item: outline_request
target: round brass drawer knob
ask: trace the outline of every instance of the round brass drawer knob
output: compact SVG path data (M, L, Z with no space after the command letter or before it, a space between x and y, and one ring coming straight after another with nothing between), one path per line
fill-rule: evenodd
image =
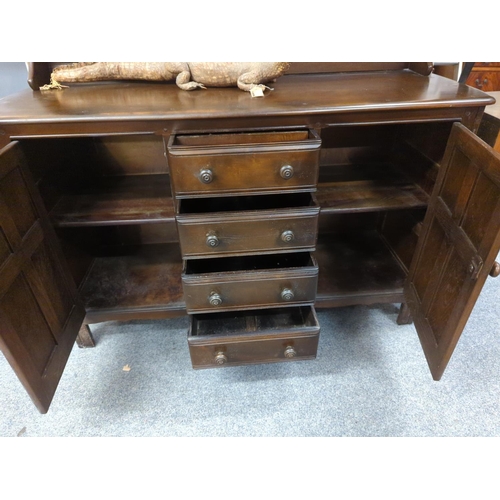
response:
M211 183L213 179L213 172L209 169L203 169L201 170L200 171L199 178L202 183L207 184Z
M281 298L286 301L290 301L293 300L294 296L294 294L292 290L288 288L286 288L282 290L281 294Z
M289 230L288 230L281 232L281 240L286 243L290 242L294 240L294 235L293 231Z
M217 352L215 356L214 360L217 365L222 365L226 363L227 362L227 358L223 352Z
M214 306L218 306L222 304L222 298L220 294L216 292L212 292L209 297L209 301L210 305Z
M295 350L292 346L287 346L284 352L284 356L287 358L294 358L296 355L297 354Z
M280 172L280 176L284 179L286 180L291 178L294 174L294 170L292 166L288 165L284 165L286 166L281 167Z
M216 235L212 233L208 233L210 234L207 234L206 243L207 246L212 247L216 247L219 245L220 241Z

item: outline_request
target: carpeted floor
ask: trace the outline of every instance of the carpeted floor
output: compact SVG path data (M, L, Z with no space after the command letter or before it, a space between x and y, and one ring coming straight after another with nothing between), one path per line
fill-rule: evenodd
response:
M434 382L428 370L414 327L396 325L397 306L355 307L317 312L322 327L317 360L309 361L195 371L191 367L186 338L187 318L174 320L99 324L92 327L98 346L94 349L74 348L48 414L39 414L3 357L0 358L0 436L369 436L500 436L500 313L497 306L500 302L500 280L489 279L441 382ZM122 370L125 365L130 365L130 372Z

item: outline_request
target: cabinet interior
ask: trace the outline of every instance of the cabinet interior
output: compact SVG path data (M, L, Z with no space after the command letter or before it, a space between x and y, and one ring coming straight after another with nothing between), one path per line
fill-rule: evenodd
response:
M239 212L286 209L315 206L310 193L294 193L292 194L283 194L279 196L271 195L261 195L211 198L207 199L196 198L180 200L179 214L205 214L217 212Z
M96 137L24 139L20 141L46 208L60 241L70 269L87 309L87 321L124 318L131 311L144 311L145 315L167 315L184 309L181 280L182 269L168 169L162 137L154 135L129 135ZM420 228L452 125L452 121L438 122L331 126L320 131L322 142L318 188L315 196L321 208L317 249L315 253L319 268L317 306L337 306L363 303L394 302L402 300L403 283L416 245ZM285 194L278 196L238 196L240 205L230 208L237 210L272 208L309 205L309 194ZM206 200L182 200L181 210L198 212L228 209L230 199L212 198L208 207ZM181 135L182 145L205 144L206 138L189 139ZM216 133L208 142L220 138Z
M216 314L197 314L192 317L191 331L189 333L189 337L220 336L259 332L266 333L285 330L290 331L297 329L302 331L306 328L317 329L317 320L310 306L302 306L300 307L293 307L279 308L271 310L266 309L253 311L236 311Z
M178 146L191 148L196 147L222 146L233 145L247 145L302 142L308 139L312 138L310 132L305 129L300 131L258 132L226 133L218 133L195 135L191 134L187 135L175 135L171 144L174 148Z
M216 259L202 259L186 260L185 275L193 275L227 272L235 272L243 270L266 270L296 268L310 267L314 266L314 262L309 252L298 252L294 253L286 253L252 256L224 257Z

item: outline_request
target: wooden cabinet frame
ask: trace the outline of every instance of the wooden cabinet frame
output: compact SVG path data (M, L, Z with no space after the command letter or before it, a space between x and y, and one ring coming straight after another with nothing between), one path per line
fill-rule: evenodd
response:
M278 81L274 93L258 102L237 89L189 94L167 84L149 84L77 86L61 93L23 94L0 104L0 132L13 142L0 152L0 221L1 229L0 346L41 412L47 411L70 351L81 325L110 319L159 318L185 314L181 283L182 267L174 215L179 202L170 193L170 177L162 152L172 134L310 129L322 142L318 190L315 195L320 207L319 236L315 254L319 269L316 308L401 301L405 304L398 322L408 322L412 316L434 379L440 378L500 248L500 157L475 136L484 107L493 101L486 94L426 72L424 66L378 67L358 72L344 66L338 74L328 65L314 73L306 63ZM118 279L125 273L135 285L127 289ZM29 314L21 321L15 318L29 303ZM115 242L127 241L128 254ZM386 163L389 148L393 163Z

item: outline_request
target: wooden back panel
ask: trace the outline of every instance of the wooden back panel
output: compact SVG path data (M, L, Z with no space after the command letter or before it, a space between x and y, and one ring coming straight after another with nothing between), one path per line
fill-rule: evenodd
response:
M289 69L285 74L303 74L326 73L355 72L386 71L394 71L406 69L412 70L424 75L429 75L433 68L432 63L428 62L422 63L396 62L292 62ZM28 62L28 83L33 90L39 90L39 87L50 82L50 75L52 71L56 66L68 63L56 62Z

